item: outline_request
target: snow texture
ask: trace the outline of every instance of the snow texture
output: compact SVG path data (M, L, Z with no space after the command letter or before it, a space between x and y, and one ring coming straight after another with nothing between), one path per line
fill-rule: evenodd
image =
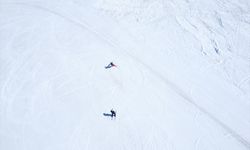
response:
M246 0L197 0L80 0L0 0L0 150L7 150L164 150L250 150L250 2ZM116 118L109 117L112 108L118 113ZM104 69L110 62L114 62L117 67Z

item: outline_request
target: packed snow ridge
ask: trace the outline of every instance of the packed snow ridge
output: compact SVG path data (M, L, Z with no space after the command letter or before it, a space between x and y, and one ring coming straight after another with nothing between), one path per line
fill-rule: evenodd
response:
M250 150L250 2L246 0L199 0L84 0L70 0L66 1L56 0L0 0L0 150L121 150L223 150Z

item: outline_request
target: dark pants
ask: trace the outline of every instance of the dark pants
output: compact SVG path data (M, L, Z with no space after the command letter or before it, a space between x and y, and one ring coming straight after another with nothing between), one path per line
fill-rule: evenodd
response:
M116 113L115 112L111 112L111 117L116 117Z

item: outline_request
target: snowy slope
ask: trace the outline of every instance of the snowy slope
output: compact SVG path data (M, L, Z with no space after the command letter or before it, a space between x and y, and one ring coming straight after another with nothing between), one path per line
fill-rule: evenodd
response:
M246 0L201 1L187 0L153 0L103 0L89 1L73 0L65 2L58 0L51 1L47 0L0 0L0 146L0 150L32 150L36 149L81 150L119 149L138 150L167 149L171 150L218 149L239 150L250 149L250 20L250 3ZM111 108L117 109L117 119L112 119L102 113L108 113ZM111 60L116 64L117 68L106 69L104 68Z

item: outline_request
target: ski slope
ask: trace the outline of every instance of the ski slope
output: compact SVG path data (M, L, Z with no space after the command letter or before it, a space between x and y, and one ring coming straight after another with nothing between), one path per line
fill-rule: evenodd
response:
M71 0L67 1L53 0L0 0L0 150L135 150L250 150L250 19L250 3L246 0L212 0L208 1L180 0L132 0ZM102 115L109 112L113 107L117 112L117 118ZM105 68L111 61L118 66L106 70Z

